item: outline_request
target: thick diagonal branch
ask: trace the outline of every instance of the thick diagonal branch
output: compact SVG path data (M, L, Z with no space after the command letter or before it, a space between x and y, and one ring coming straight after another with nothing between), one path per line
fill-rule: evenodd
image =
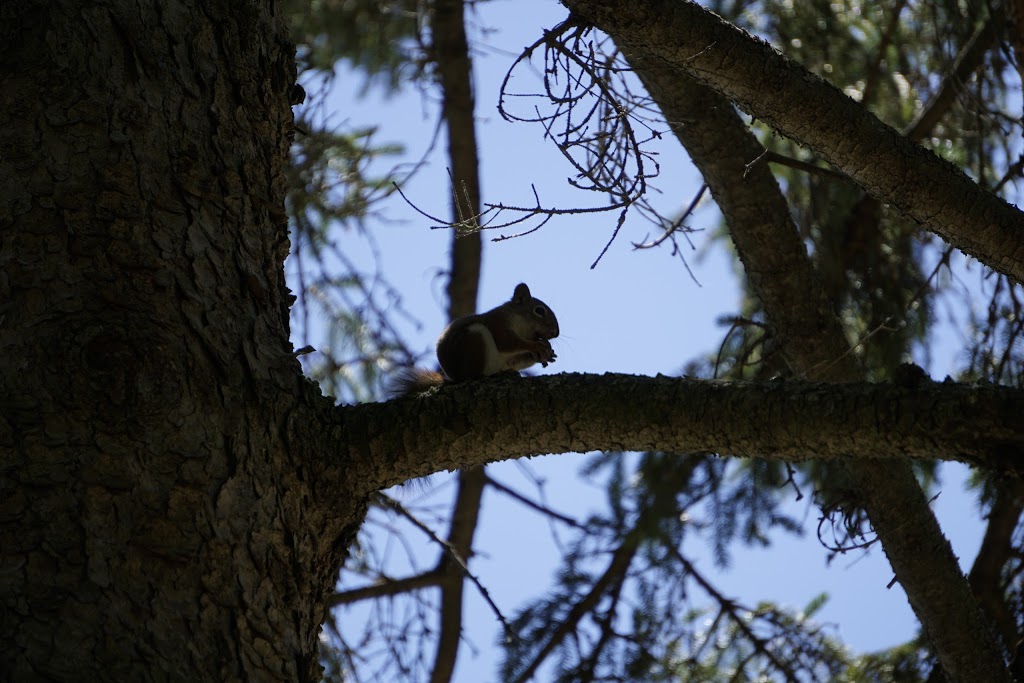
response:
M760 298L786 358L797 376L850 381L863 378L822 289L779 187L765 164L749 165L762 149L726 99L690 78L662 69L662 62L634 52L632 46L623 50L669 121L688 121L686 125L672 124L672 129L698 165L728 223L731 235L755 292ZM933 515L908 463L902 462L873 463L849 461L845 463L893 568L951 680L1004 680L1007 676L997 643L990 632L951 549ZM880 442L878 454L884 454L892 446Z
M903 136L839 90L771 47L689 0L561 0L580 20L590 23L611 36L620 48L645 58L667 73L685 73L715 90L779 132L811 148L872 194L985 264L1019 282L1024 281L1024 214L979 186L957 168Z

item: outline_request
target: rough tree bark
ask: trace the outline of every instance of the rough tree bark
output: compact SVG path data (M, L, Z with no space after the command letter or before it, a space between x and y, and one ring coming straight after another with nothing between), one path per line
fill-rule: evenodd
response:
M288 340L288 304L282 265L288 246L282 170L290 141L289 90L294 81L294 52L273 3L214 0L190 3L5 2L0 10L0 340L3 395L0 405L1 680L315 680L317 634L323 619L323 598L335 578L347 537L361 517L361 498L337 496L330 507L318 504L319 464L307 435L288 432L289 414L323 408L303 381Z

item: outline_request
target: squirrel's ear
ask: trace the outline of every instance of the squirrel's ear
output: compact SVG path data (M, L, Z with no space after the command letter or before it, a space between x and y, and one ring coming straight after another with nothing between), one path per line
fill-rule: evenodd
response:
M532 298L528 286L524 283L520 283L515 288L512 301L517 302L525 301Z

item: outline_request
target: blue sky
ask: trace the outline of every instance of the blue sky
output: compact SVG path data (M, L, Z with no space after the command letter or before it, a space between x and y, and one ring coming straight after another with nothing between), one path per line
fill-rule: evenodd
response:
M697 283L669 249L637 251L629 244L652 233L652 226L633 216L595 270L590 267L615 227L616 213L557 218L530 236L486 245L479 308L490 308L509 298L515 283L523 281L558 314L562 334L554 343L559 361L540 372L678 374L685 362L717 347L724 332L715 319L738 311L739 299L734 267L722 244L706 246L718 212L706 199L691 226L706 230L692 236L698 250L685 254ZM729 570L716 569L707 544L694 539L684 550L727 594L751 606L765 599L800 608L822 591L831 597L819 620L836 625L836 634L856 651L869 651L903 642L915 634L916 623L900 587L886 588L892 576L880 547L849 554L826 566L826 552L813 536L818 512L805 501L791 503L793 515L807 520L804 538L776 537L769 549L734 548ZM480 4L470 16L472 37L481 41L481 26L490 29L474 52L483 195L487 202L532 203L531 184L535 184L546 202L567 207L601 200L569 188L565 179L574 172L534 125L505 123L496 111L498 87L515 54L565 17L565 10L553 0L496 0ZM488 491L472 567L507 617L525 600L547 591L558 556L547 522L504 497ZM385 208L387 221L373 226L386 275L403 294L403 305L423 323L403 330L416 347L426 352L444 325L444 281L436 274L448 264L449 233L437 230L397 198ZM378 125L377 142L403 141L411 161L423 154L433 133L437 111L436 96L411 89L388 98L373 90L364 100L352 99L363 82L342 70L337 87L335 119L355 126ZM983 530L972 494L963 491L964 467L943 466L943 487L933 506L965 569L970 567ZM572 454L530 459L528 467L546 482L548 501L555 509L581 517L603 503L603 492L575 477L586 456ZM463 648L454 680L466 683L494 680L500 626L472 587L467 589L466 635L478 652ZM655 182L662 194L654 202L669 215L689 202L701 184L683 150L670 139L660 147L661 175ZM410 200L429 213L446 217L451 208L443 140L429 159L429 165L403 188ZM950 371L956 338L952 331L934 347L930 374L940 378ZM534 491L520 464L510 462L493 466L490 474L526 493ZM444 477L435 477L429 495L412 488L396 494L411 501L427 495L446 502L454 490ZM433 549L423 556L421 568L431 565L437 555ZM352 255L366 252L352 241Z

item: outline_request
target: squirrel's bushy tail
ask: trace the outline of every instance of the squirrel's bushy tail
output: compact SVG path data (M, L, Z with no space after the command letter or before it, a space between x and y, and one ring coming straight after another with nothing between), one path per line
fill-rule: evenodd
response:
M440 386L445 383L445 378L441 373L414 367L406 367L398 371L388 380L385 391L388 398L398 398L423 393L435 387Z

